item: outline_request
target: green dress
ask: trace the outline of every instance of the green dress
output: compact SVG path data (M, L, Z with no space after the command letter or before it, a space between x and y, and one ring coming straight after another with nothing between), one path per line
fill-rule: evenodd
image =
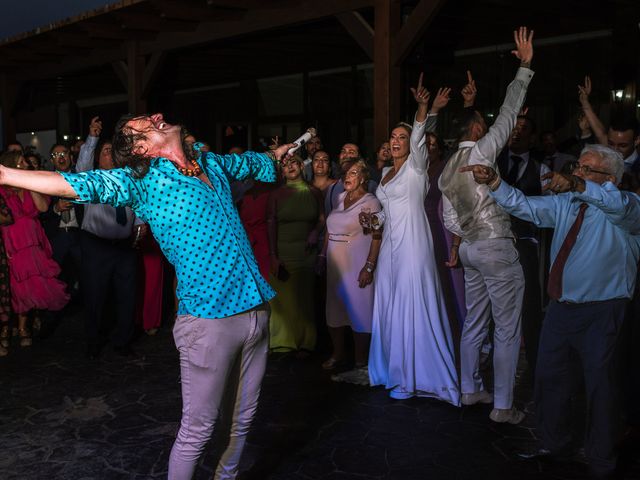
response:
M287 197L276 204L277 226L277 255L289 274L287 280L280 280L270 274L270 284L278 294L271 300L270 335L270 347L271 351L313 350L316 342L316 332L314 318L314 290L315 274L313 268L315 261L315 253L307 250L307 238L310 232L316 225L319 214L317 199L303 180L287 182L287 187L296 190Z

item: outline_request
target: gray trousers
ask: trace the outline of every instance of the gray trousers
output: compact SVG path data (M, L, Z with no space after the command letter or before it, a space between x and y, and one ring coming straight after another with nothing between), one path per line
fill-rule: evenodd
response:
M173 330L175 342L180 354L182 397L183 403L181 425L170 455L168 476L169 480L191 480L198 460L212 434L221 410L229 409L230 425L229 442L219 462L214 479L236 479L239 462L249 428L256 411L261 384L265 372L268 350L269 308L267 304L247 312L220 319L207 319L186 315L178 316Z
M461 385L462 393L472 393L485 390L479 370L480 349L488 331L491 318L494 322L494 355L493 359L494 379L494 408L507 409L512 408L515 376L519 353L521 330L521 320L524 286L524 278L517 251L511 238L498 238L471 242L464 241L459 248L460 259L464 267L466 308L467 314L461 333Z

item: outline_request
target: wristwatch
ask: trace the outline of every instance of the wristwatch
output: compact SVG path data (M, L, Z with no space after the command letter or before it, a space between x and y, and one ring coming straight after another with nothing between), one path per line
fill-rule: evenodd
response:
M365 264L365 269L368 273L372 273L374 269L374 266L372 262L367 261Z

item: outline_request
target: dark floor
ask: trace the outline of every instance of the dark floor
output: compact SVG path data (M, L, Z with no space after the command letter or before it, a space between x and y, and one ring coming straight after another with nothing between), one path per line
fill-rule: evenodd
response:
M321 356L303 361L287 356L271 357L262 392L261 403L242 462L242 479L325 479L330 480L367 479L475 479L585 479L586 465L576 462L557 464L518 460L514 453L535 443L532 414L520 426L496 425L487 418L491 407L481 406L459 409L437 401L422 399L395 402L383 390L334 383L320 368ZM120 359L107 349L99 361L85 360L79 318L67 320L52 337L24 350L14 346L9 357L0 359L0 479L141 479L166 478L168 455L176 432L181 408L177 357L169 329L161 330L157 336L140 338L135 346L141 358L133 360ZM214 438L202 460L196 479L211 479L221 443ZM640 478L637 449L626 454L625 478ZM518 395L521 407L528 398L527 390L521 387Z

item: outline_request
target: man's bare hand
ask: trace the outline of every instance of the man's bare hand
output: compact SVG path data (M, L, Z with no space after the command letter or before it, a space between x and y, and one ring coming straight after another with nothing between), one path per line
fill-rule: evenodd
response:
M89 128L89 135L93 137L99 137L101 133L102 129L102 123L98 116L91 118L91 122Z
M540 177L542 181L549 181L541 187L543 191L551 191L555 193L563 193L571 191L575 191L584 192L584 180L576 176L572 175L555 172L549 172Z
M470 107L474 105L476 96L477 96L477 91L475 81L472 76L471 72L467 69L467 79L468 81L461 91L461 94L463 98L464 103L464 107Z
M584 107L590 106L589 97L591 93L592 89L591 79L587 74L584 79L584 85L578 85L578 96L580 104Z
M533 55L533 46L532 42L534 31L532 30L528 33L527 27L521 26L518 30L514 31L514 38L516 45L516 49L511 52L513 54L526 66L530 65Z
M288 151L292 148L298 146L294 143L290 143L288 144L282 145L272 150L273 153L278 161L284 161L286 160L291 157L288 155Z
M55 209L59 214L61 212L70 210L73 204L69 201L64 199L60 199L56 202Z
M493 168L479 164L471 165L459 168L459 173L472 172L475 181L480 184L489 184L496 180L498 176L496 172Z

